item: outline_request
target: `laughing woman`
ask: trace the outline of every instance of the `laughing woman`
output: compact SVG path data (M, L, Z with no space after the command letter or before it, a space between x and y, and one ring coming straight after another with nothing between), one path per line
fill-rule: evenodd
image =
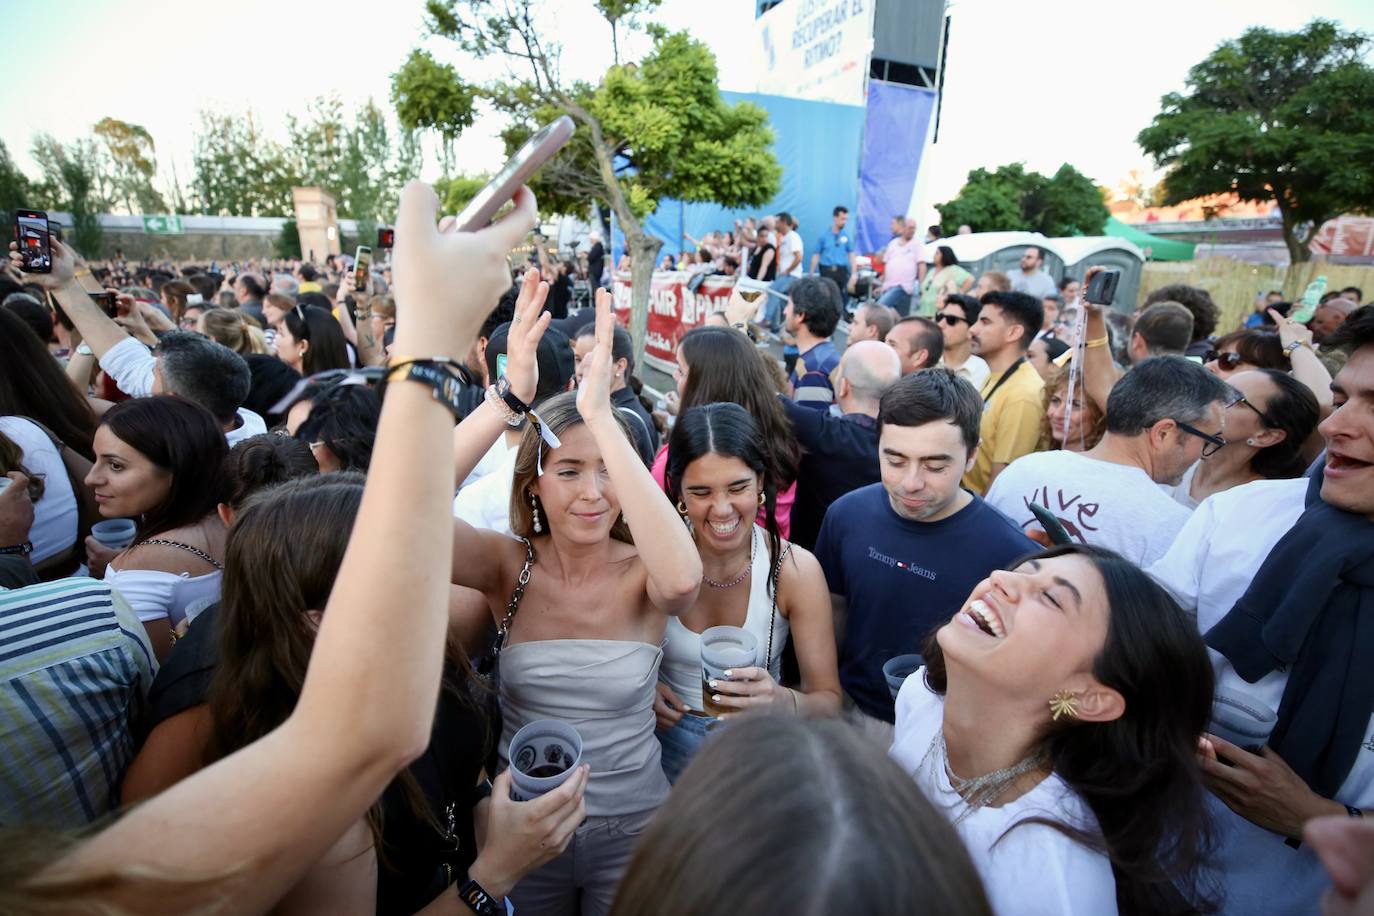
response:
M519 540L454 522L453 583L482 591L497 625L503 733L499 749L504 760L513 734L528 722L552 717L576 727L583 741L583 759L592 769L585 795L587 818L565 853L521 880L510 896L521 916L606 913L635 843L669 790L654 733L655 685L667 619L693 608L701 581L702 566L689 534L640 459L627 425L610 401L613 316L608 292L597 291L596 347L586 359L579 392L556 397L541 405L537 416L526 407L537 389L536 347L551 316L540 313L548 287L531 271L522 286L508 340L508 366L500 388L489 389L487 400L461 423L455 435L456 479L463 479L502 433L528 412L530 419L516 454L509 521Z
M674 428L668 452L667 488L692 533L702 560L705 587L690 610L668 621L667 639L655 706L665 772L674 783L715 723L704 708L701 679L701 635L707 628L724 625L742 627L755 635L761 655L758 665L734 671L730 680L714 682L719 692L712 704L742 710L769 708L791 715L838 713L840 693L832 616L824 575L813 554L780 538L775 515L777 498L758 426L745 410L735 403L713 403L687 409ZM795 691L779 684L783 649L790 634L794 638L804 691ZM764 526L752 521L761 514Z
M1208 896L1197 870L1211 843L1195 754L1211 710L1212 675L1202 638L1173 601L1136 567L1110 551L1074 545L1041 552L1010 571L997 571L977 586L962 610L926 644L927 669L908 679L898 695L892 755L957 829L983 879L993 910L1000 914L1158 914L1187 912Z

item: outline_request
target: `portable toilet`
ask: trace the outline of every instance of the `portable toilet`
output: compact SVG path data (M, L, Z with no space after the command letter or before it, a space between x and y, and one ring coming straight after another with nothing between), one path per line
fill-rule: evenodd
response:
M1048 240L1062 254L1065 264L1065 275L1081 281L1089 267L1098 266L1120 270L1121 276L1112 306L1129 314L1136 309L1145 255L1135 244L1123 238L1108 236L1086 237L1065 237Z
M1064 273L1065 259L1056 247L1056 240L1051 240L1036 232L1012 231L962 234L942 238L927 247L925 254L928 261L933 258L934 248L947 244L959 259L961 265L976 276L988 271L997 271L1010 274L1020 269L1020 259L1027 248L1033 246L1040 248L1044 254L1043 267L1058 284Z

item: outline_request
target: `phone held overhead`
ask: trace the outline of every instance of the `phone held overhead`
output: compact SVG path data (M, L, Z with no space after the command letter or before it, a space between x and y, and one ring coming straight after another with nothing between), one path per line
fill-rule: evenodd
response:
M21 255L22 271L32 273L50 273L52 267L51 232L46 212L20 209L15 212L15 237Z

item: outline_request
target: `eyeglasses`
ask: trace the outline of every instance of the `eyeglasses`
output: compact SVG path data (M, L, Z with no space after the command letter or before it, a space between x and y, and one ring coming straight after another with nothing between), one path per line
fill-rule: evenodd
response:
M1259 418L1262 424L1267 428L1273 428L1275 424L1271 420L1267 413L1253 405L1242 395L1237 398L1230 406L1242 405L1253 411Z
M1175 420L1177 427L1184 432L1202 439L1205 443L1201 453L1201 458L1207 458L1227 445L1227 441L1219 435L1207 434L1188 424Z
M1215 361L1220 369L1227 371L1233 371L1245 361L1239 353L1228 351L1224 352L1212 350L1205 355L1204 364Z
M949 313L941 312L935 316L937 321L942 322L952 327L956 326L960 323L969 323L966 318Z

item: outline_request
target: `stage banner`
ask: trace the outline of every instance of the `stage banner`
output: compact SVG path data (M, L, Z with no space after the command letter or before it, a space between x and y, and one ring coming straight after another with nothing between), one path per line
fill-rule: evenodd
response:
M671 374L676 369L676 349L681 337L693 328L703 325L708 314L725 309L735 282L735 277L707 276L694 291L689 288L690 273L676 271L656 271L652 278L645 348L645 362L662 372ZM631 278L629 272L617 272L613 280L613 302L617 320L624 326L629 327L631 304Z
M754 21L757 69L757 92L800 99L862 106L872 47L873 0L790 0L774 7Z

